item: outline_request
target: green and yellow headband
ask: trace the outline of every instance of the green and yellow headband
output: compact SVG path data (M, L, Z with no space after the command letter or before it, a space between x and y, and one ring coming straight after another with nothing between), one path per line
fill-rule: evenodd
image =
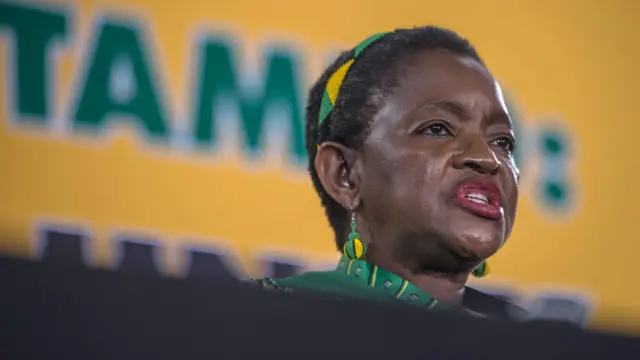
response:
M318 118L318 126L322 125L333 109L337 100L341 86L348 72L356 60L368 46L392 32L385 32L371 36L356 46L353 51L352 57L335 71L328 80L326 86L321 103Z

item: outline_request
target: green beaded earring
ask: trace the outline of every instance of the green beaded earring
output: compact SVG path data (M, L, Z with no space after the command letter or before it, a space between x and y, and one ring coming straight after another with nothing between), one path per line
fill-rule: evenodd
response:
M366 252L366 247L362 241L361 242L360 236L356 230L355 212L352 212L351 223L351 231L348 239L343 246L343 252L345 256L352 260L356 260L362 258Z
M487 262L485 261L484 261L477 267L472 271L473 276L480 278L485 276L488 275L489 271L489 266Z

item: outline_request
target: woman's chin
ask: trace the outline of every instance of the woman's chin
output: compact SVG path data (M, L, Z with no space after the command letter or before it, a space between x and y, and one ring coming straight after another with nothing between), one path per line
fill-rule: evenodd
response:
M458 237L459 248L461 255L471 258L480 259L485 259L495 254L501 247L503 243L503 239L502 234L495 231L483 231L480 229L473 231L468 231Z

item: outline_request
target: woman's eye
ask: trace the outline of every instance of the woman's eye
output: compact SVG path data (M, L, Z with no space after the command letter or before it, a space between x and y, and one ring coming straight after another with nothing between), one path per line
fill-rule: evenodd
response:
M433 136L446 136L451 135L450 131L446 126L442 124L437 123L435 124L431 124L425 127L422 131L423 134Z
M494 145L511 154L514 150L515 146L514 141L507 137L503 137L492 141L492 145Z

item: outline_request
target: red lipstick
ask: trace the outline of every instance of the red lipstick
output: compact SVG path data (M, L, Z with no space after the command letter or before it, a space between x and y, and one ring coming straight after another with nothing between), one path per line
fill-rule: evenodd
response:
M503 215L500 192L497 186L494 182L484 179L472 179L464 182L460 185L454 197L462 208L477 216L492 220L500 220Z

